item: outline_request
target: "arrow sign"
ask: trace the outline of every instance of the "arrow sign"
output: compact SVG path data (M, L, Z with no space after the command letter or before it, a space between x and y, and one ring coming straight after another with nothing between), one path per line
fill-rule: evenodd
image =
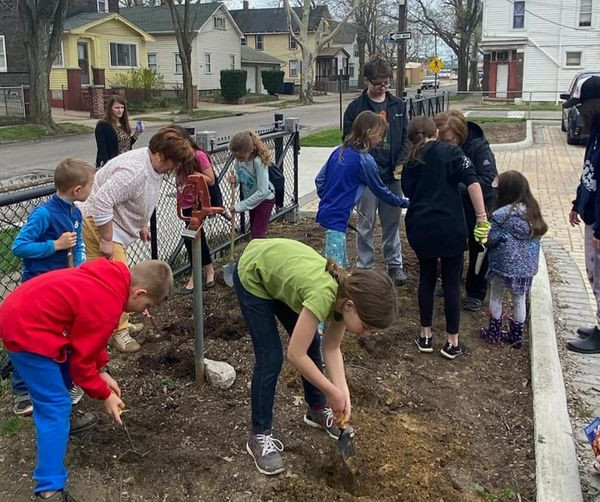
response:
M411 39L411 33L412 32L408 31L406 32L390 33L389 38L394 41L399 41L409 39Z

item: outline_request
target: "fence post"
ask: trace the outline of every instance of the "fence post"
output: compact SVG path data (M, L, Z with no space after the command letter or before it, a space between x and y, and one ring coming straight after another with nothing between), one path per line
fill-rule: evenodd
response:
M211 151L213 148L214 140L216 137L216 131L210 131L204 130L206 131L200 131L195 134L196 141L200 147L207 151Z
M152 214L150 221L151 243L151 259L158 259L158 242L157 229L157 225L156 208Z
M274 160L278 165L283 153L283 137L276 137L274 141L275 159ZM284 115L283 113L274 113L274 130L279 131L283 130L285 122Z
M298 192L299 156L300 148L299 125L299 119L294 117L286 118L284 126L285 130L290 132L293 136L293 160L294 164L293 189L293 202L296 206L293 211L286 213L285 216L286 221L296 223L299 218L299 212L298 203L299 199Z

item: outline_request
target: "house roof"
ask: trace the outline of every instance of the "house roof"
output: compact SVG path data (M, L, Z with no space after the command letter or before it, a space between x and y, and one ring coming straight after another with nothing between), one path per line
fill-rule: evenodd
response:
M149 33L174 33L174 29L170 9L168 5L162 5L152 7L144 6L120 8L120 14L131 22L136 24ZM198 31L222 5L220 2L193 4L198 6L198 13L195 22L194 31ZM176 8L183 20L185 5L177 5Z
M355 40L357 33L357 28L355 24L349 23L344 23L340 28L333 40L333 43L339 45L352 44ZM333 24L333 28L337 27L337 23Z
M241 62L244 63L274 64L280 65L284 62L276 58L267 54L263 51L258 51L250 47L246 46L241 46Z
M327 47L322 49L321 49L319 53L318 52L318 57L336 57L340 52L343 53L346 57L350 57L348 53L344 48L340 47Z
M133 30L137 32L147 41L152 41L155 39L139 26L117 13L112 12L106 13L83 12L66 18L64 28L64 32L79 33L83 33L87 30L95 26L111 20L117 20L126 25Z
M285 8L255 8L232 10L229 11L236 23L244 34L284 33L288 32ZM329 12L326 5L319 5L311 9L309 16L309 23L308 32L315 32L319 24L325 16L329 17ZM294 7L293 9L300 19L302 19L302 8ZM298 26L292 21L294 32L298 32Z

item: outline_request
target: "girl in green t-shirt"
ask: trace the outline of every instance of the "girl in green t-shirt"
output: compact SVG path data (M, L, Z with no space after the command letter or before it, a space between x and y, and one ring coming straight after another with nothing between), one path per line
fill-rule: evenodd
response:
M252 426L246 447L260 472L269 475L280 473L285 469L280 452L284 449L282 443L273 437L271 431L276 383L283 361L283 352L276 321L278 319L290 336L287 357L301 373L308 410L303 420L309 425L323 429L336 440L341 432L338 426L347 423L351 414L351 404L340 346L345 330L360 334L376 329L385 329L395 321L397 314L397 301L393 283L387 274L371 269L354 269L346 271L305 244L287 239L252 240L245 250L234 272L234 286L253 344L256 360L251 388ZM322 352L329 378L324 375L317 326L327 320Z

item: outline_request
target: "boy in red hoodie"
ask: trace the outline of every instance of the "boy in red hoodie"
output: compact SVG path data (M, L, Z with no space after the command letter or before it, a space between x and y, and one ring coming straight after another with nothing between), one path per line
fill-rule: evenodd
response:
M106 413L121 426L119 415L125 407L118 384L106 371L108 356L106 349L110 336L116 327L122 312L141 312L164 301L173 286L173 277L169 264L156 260L141 262L129 270L125 263L100 259L75 268L52 271L25 282L9 295L0 306L0 336L12 362L29 389L34 406L33 417L36 429L37 464L33 472L36 495L45 500L58 501L75 501L64 489L67 477L64 459L68 444L71 402L68 391L72 382L81 387L90 397L103 400Z

